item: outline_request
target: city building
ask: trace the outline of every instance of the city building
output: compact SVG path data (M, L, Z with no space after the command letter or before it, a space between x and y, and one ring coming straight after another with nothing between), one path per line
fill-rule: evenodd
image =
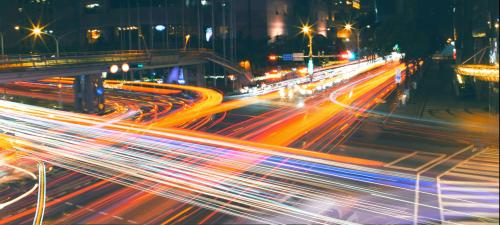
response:
M110 50L114 49L129 50L158 49L205 48L214 49L229 58L237 58L238 41L261 41L258 39L267 39L267 43L271 43L281 36L294 35L298 33L300 25L307 22L315 25L318 34L327 36L328 27L332 22L333 18L327 6L329 1L319 0L308 1L307 4L295 4L298 0L130 0L80 0L76 1L58 0L18 0L13 4L9 4L1 9L0 28L6 35L8 40L21 40L34 25L39 25L59 40L62 51L83 50ZM20 49L16 47L19 43L8 41L8 47L10 51L28 53L31 49ZM55 47L48 40L44 48L32 49L38 51L47 51ZM18 26L26 28L27 32L12 33L13 28Z
M457 77L454 81L457 95L461 96L469 94L468 90L472 90L477 100L487 100L490 113L498 114L499 108L498 60L499 60L498 46L499 28L498 1L491 0L479 1L455 0L453 8L454 24L454 40L456 47L456 51ZM474 73L462 73L466 70L461 69L462 65L467 65L471 63L473 67L467 69ZM492 71L492 76L488 75Z

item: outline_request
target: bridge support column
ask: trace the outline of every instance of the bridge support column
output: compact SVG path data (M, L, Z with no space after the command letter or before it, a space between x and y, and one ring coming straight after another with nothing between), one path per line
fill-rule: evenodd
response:
M135 76L134 71L131 71L129 72L130 76L130 81L134 81L135 80Z
M201 65L197 65L195 70L196 82L196 86L202 87L206 87L205 73L206 73L205 69L205 65L199 64Z
M81 75L76 77L73 85L75 100L74 98L75 110L78 112L88 113L92 114L96 113L103 114L105 111L105 100L104 93L103 80L100 75Z

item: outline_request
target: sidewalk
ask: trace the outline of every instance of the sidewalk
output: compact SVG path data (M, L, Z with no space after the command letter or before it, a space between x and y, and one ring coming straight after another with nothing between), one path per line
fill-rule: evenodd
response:
M449 64L440 64L429 60L423 69L423 75L418 83L418 87L416 91L412 92L410 99L406 105L399 105L393 113L400 115L408 116L421 119L438 120L449 122L454 122L466 120L470 120L474 122L498 121L498 116L491 116L488 112L488 101L477 101L474 97L460 98L455 96L452 83L454 74L453 70ZM387 102L394 104L393 98ZM390 96L394 98L396 96Z
M409 100L406 105L399 104L396 92L387 98L387 103L379 106L377 110L389 113L388 119L395 118L407 118L419 120L421 123L430 122L436 124L447 124L462 131L479 134L483 134L484 137L489 137L498 136L499 130L499 119L498 115L491 115L488 111L488 104L487 100L479 101L472 97L460 98L455 95L453 88L453 80L454 72L449 64L442 64L432 61L428 61L426 66L422 70L422 76L418 82L418 86L417 90L412 92Z

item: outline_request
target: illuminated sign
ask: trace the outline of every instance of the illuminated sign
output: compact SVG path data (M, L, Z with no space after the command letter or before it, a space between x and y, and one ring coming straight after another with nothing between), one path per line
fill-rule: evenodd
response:
M183 84L187 84L186 83L184 76L184 71L181 67L178 79L178 84L185 85Z
M207 42L211 42L210 41L213 35L213 29L212 27L208 27L205 32L206 40Z
M293 54L283 54L282 58L284 62L285 61L293 61Z
M395 82L398 84L400 84L402 80L402 76L401 71L398 67L396 70Z
M309 75L313 75L314 73L314 66L313 61L311 58L308 63L308 73Z
M160 32L165 30L167 28L163 25L156 25L155 28L155 30Z
M354 0L352 4L352 7L359 10L360 8L361 10L361 5L359 0Z
M93 3L85 5L86 8L89 9L93 9L101 6L100 5L99 3Z

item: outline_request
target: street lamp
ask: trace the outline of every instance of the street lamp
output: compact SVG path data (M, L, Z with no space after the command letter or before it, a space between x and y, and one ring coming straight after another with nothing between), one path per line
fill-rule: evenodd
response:
M41 35L42 31L40 28L36 27L34 28L33 28L32 32L33 34L38 36Z
M309 43L308 48L309 46L309 58L312 59L313 53L313 46L312 48L313 42L313 31L311 26L309 25L304 25L302 28L302 33L308 37Z
M363 30L371 28L370 24L362 28L358 29L354 28L354 26L352 24L348 23L344 26L345 31L346 30L355 32L356 36L357 45L357 49L358 55L360 52L360 35Z
M0 40L1 56L3 57L5 55L4 46L4 36L2 32L0 32Z
M309 57L308 68L308 72L311 77L311 81L313 80L312 76L314 72L313 55L313 30L311 26L306 24L302 28L302 33L308 37L309 45L308 44L309 50Z
M59 42L58 38L49 32L45 32L39 27L35 27L31 29L32 31L32 35L37 36L46 35L50 37L55 41L56 47L56 57L60 58L58 57L60 56L59 47Z
M352 28L352 24L349 24L349 23L345 25L345 29L350 31Z
M185 43L184 50L188 50L187 49L191 36L192 35L188 34L185 36Z

